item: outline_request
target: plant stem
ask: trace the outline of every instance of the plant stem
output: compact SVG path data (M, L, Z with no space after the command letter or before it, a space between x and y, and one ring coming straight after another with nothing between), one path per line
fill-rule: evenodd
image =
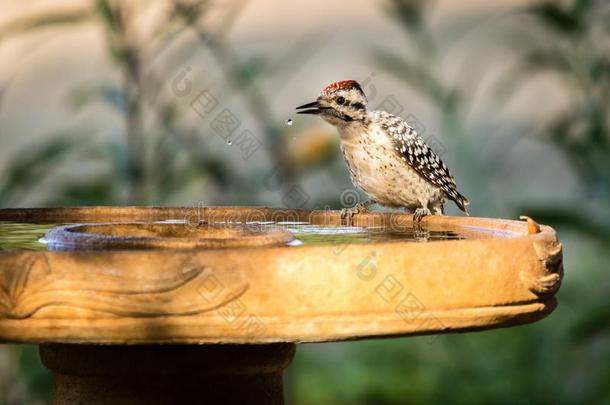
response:
M141 92L141 71L140 67L139 56L135 48L127 46L126 49L123 81L126 98L125 125L126 129L126 141L128 162L129 180L129 195L128 200L129 204L135 204L146 202L145 169L145 151L142 142L142 133L143 132L141 102L140 98Z

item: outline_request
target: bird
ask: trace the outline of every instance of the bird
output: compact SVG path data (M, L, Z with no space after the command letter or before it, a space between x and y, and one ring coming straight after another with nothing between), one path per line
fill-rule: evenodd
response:
M439 157L417 132L403 118L384 111L368 109L366 95L356 80L341 80L333 83L325 87L315 101L300 106L296 108L298 114L311 114L316 115L337 128L340 138L340 148L349 171L352 183L367 195L368 200L348 209L342 209L341 218L368 211L371 205L376 204L390 208L401 208L413 214L414 224L419 224L426 215L443 215L446 199L452 200L458 208L468 214L469 200L459 192L454 178L447 167Z

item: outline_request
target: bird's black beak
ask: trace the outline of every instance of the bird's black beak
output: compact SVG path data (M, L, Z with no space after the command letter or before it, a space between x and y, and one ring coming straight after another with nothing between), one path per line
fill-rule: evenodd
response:
M320 114L324 109L325 108L321 107L318 101L313 101L315 102L308 103L300 106L295 109L299 110L301 110L296 112L299 114Z

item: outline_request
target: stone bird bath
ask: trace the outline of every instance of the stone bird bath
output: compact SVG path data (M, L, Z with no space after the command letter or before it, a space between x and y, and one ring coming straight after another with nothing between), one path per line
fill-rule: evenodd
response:
M287 246L294 237L286 229L256 225L262 222L300 222L328 226L341 225L339 211L297 211L251 208L172 208L96 207L78 208L0 210L0 221L66 224L83 224L55 229L46 235L49 251L6 250L0 252L0 341L39 344L41 360L54 373L54 404L249 402L254 403L283 403L282 373L294 356L296 343L320 342L470 331L512 326L536 321L553 312L562 275L562 249L552 228L532 222L459 217L426 217L422 223L429 232L452 230L466 239L419 243L398 238L360 243L344 242ZM412 227L412 216L398 213L372 213L355 216L352 225L399 235Z

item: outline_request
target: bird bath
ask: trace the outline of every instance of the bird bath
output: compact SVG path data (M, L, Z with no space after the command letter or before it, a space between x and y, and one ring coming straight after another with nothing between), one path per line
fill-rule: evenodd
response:
M294 356L296 343L321 342L473 331L524 324L539 320L553 312L562 275L562 251L553 229L533 222L461 217L425 217L422 223L427 232L412 240L412 216L400 213L369 213L355 216L351 227L342 226L339 211L302 211L236 207L190 208L95 207L87 208L25 209L0 209L0 222L70 225L47 232L47 246L38 251L13 248L0 252L0 342L39 343L42 362L54 373L54 404L222 402L283 403L282 374Z

